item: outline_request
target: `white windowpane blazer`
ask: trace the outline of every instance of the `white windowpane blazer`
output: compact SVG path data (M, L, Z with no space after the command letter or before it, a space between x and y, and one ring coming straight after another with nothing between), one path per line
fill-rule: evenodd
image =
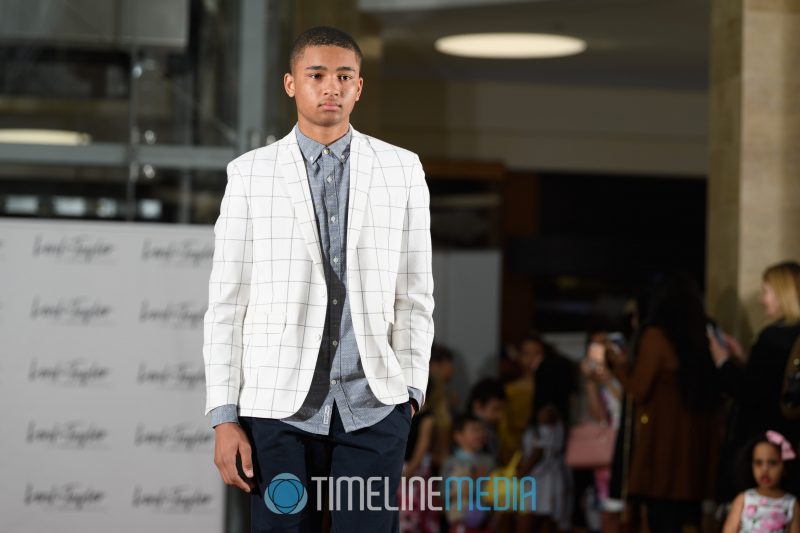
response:
M284 418L298 411L310 388L326 316L327 293L316 221L304 162L293 131L277 143L243 154L228 165L228 181L215 229L215 249L209 287L209 306L204 319L204 355L207 391L206 412L225 404L238 404L240 417ZM350 180L346 245L347 287L360 359L372 391L383 404L394 404L408 401L408 385L425 391L433 332L433 312L429 195L419 158L415 154L352 130L350 158Z

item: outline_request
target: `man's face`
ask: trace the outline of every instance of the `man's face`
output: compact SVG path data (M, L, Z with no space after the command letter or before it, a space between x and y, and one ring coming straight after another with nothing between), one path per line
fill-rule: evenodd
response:
M360 98L363 82L360 76L358 60L354 51L336 46L307 46L292 66L292 71L284 76L284 87L289 96L295 98L298 114L298 121L303 124L327 128L349 124L349 118L356 101Z

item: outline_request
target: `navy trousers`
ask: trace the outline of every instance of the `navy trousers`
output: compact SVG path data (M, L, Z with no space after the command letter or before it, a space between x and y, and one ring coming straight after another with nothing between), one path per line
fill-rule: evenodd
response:
M407 402L398 405L382 420L372 426L346 433L334 405L329 435L317 435L296 428L279 420L247 417L240 417L240 422L252 445L256 489L251 496L251 532L256 533L268 532L317 533L322 532L324 509L330 510L331 533L390 533L399 531L399 513L385 508L387 500L390 507L397 507L397 495L411 420L411 405ZM381 509L372 510L361 504L362 492L366 500L368 480L379 476L382 481L369 484L372 505ZM330 490L334 491L333 508L329 505L331 500ZM313 481L314 477L325 477L325 482ZM343 483L335 481L343 477L350 478Z

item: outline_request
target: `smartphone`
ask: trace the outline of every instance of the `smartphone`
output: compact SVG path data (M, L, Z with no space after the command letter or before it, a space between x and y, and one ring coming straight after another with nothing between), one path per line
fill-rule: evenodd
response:
M721 346L725 347L727 346L727 342L725 338L723 330L718 326L712 323L708 323L706 326L707 333L710 335L713 335Z

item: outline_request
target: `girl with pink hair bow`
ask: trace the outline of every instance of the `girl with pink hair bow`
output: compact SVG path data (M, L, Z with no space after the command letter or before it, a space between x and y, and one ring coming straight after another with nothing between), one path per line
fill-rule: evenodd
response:
M743 457L743 465L748 473L751 488L741 493L735 498L723 529L723 533L800 533L800 506L795 496L784 491L781 486L784 475L784 462L796 459L796 455L791 445L784 436L777 432L770 430L751 442L746 448Z

